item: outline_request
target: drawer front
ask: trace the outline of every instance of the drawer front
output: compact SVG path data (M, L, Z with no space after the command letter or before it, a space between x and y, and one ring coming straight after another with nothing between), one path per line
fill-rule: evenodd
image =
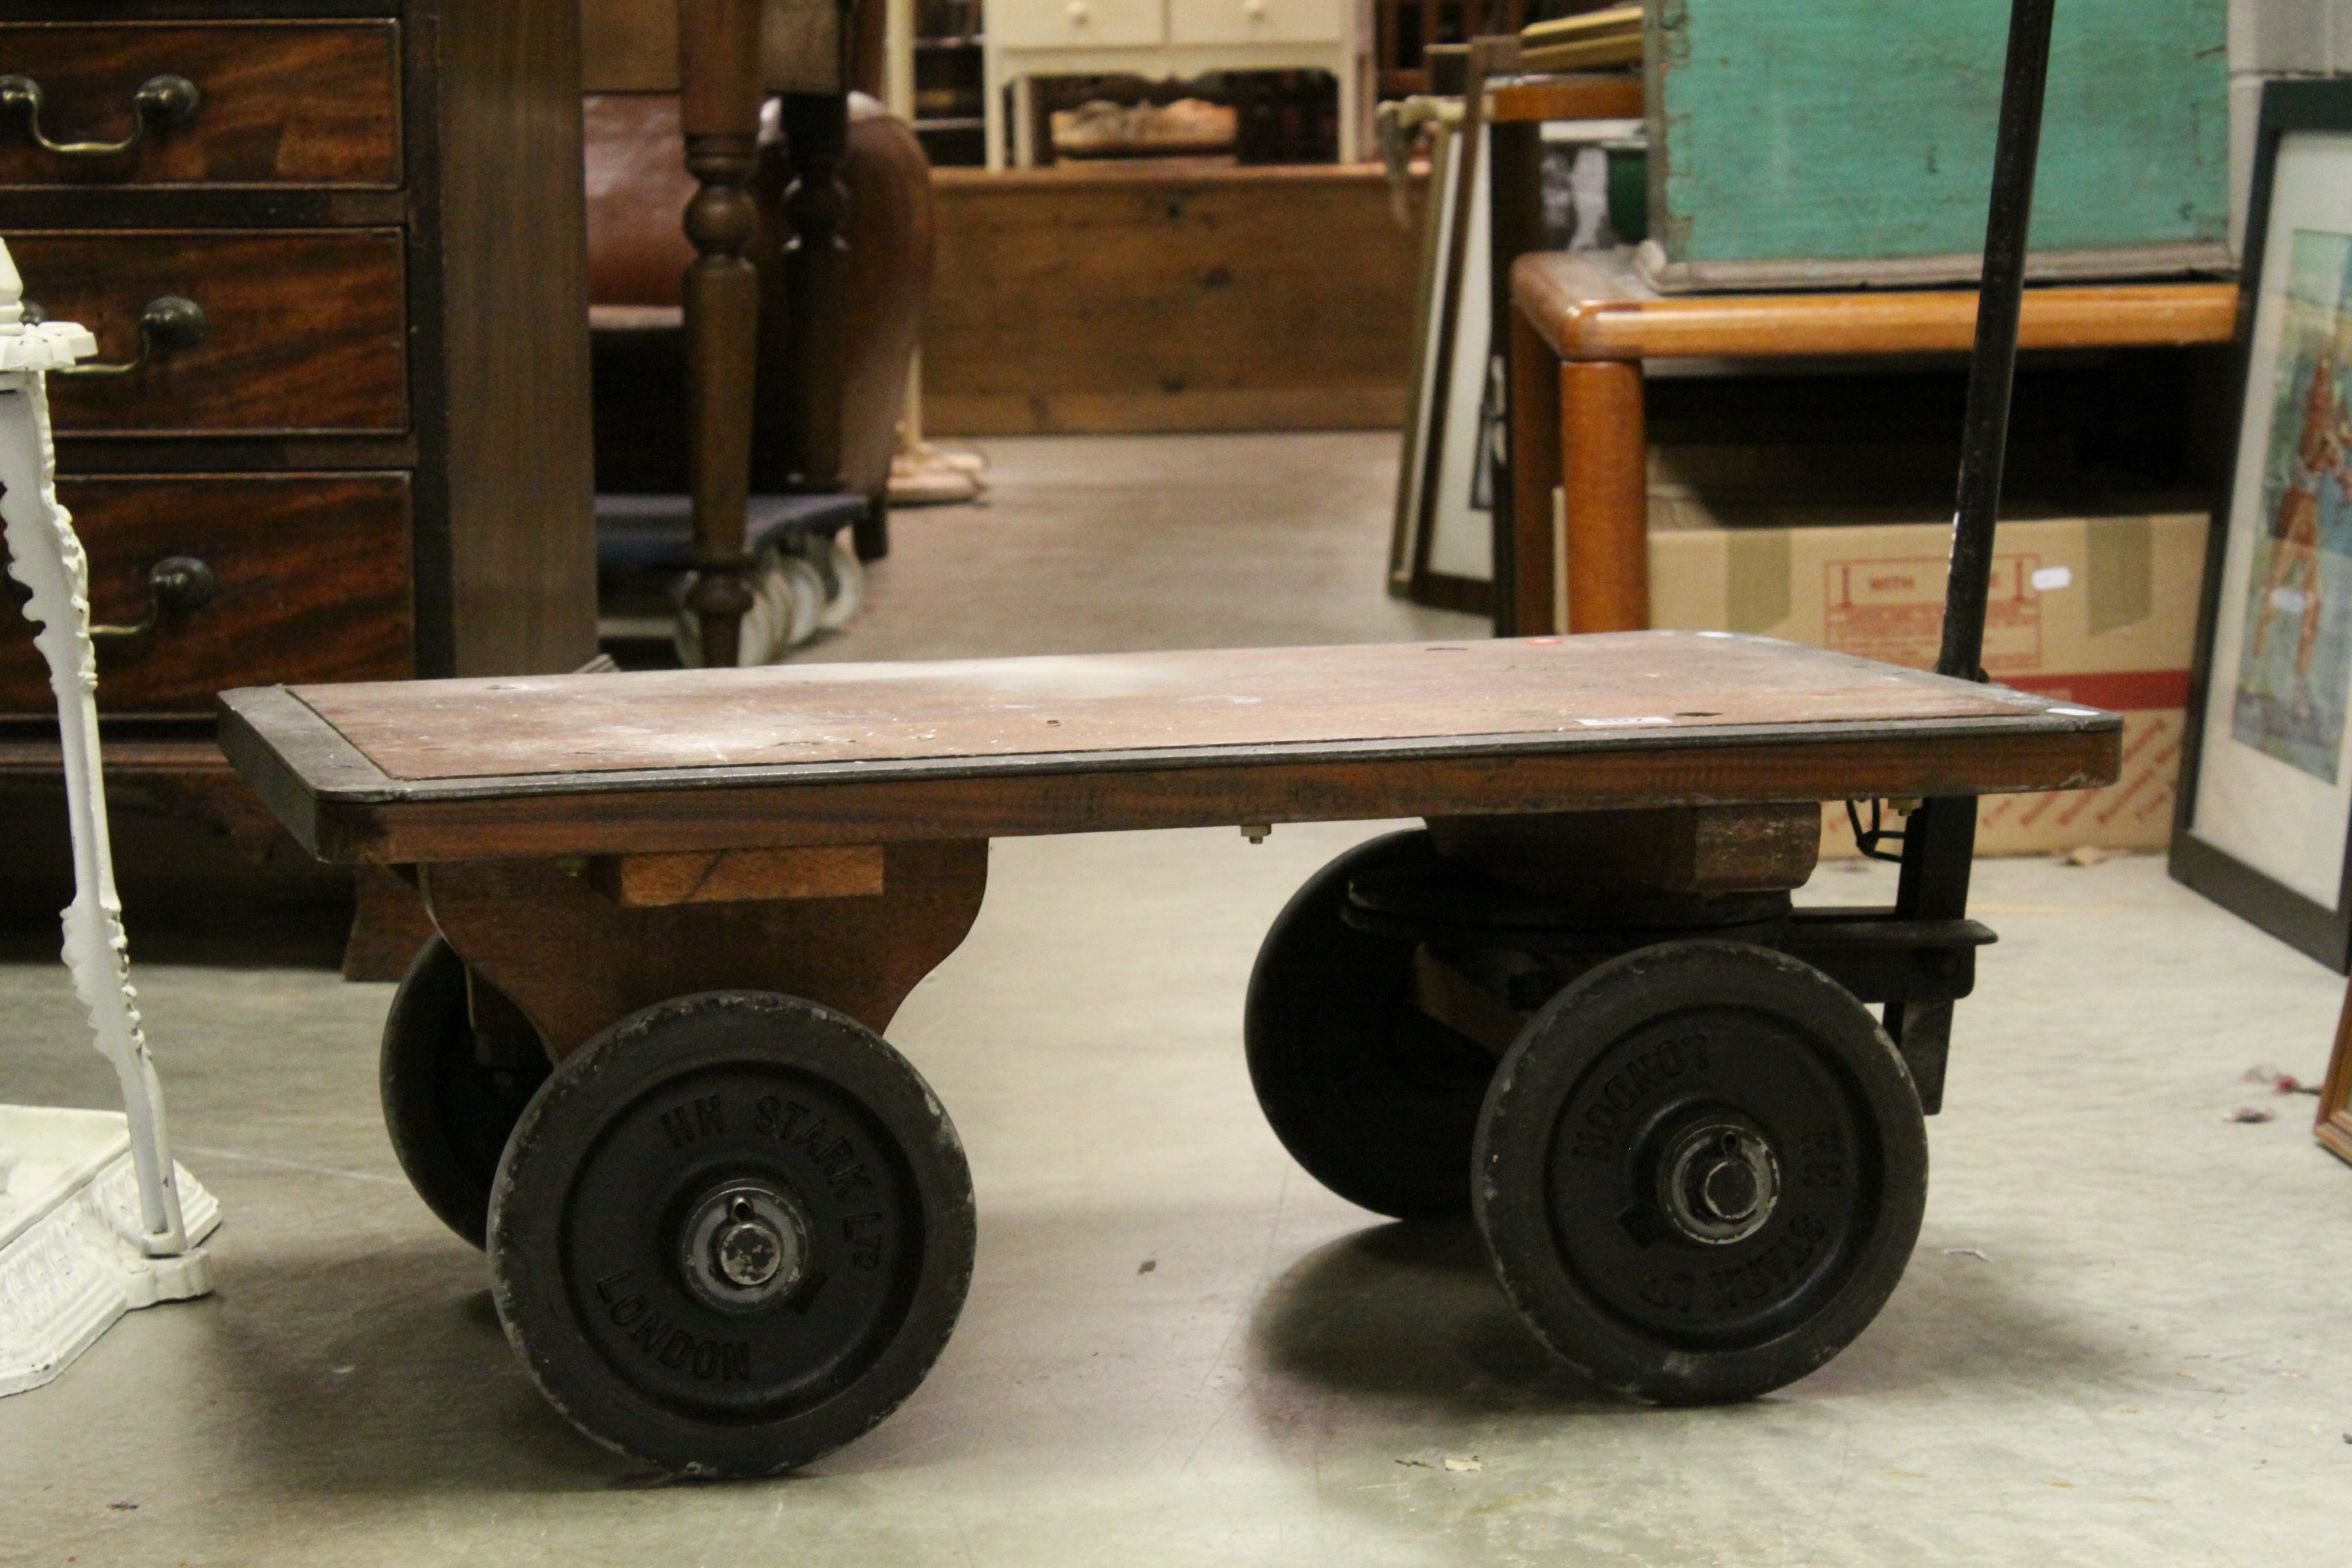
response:
M19 233L8 236L30 300L52 319L80 321L97 333L101 363L135 360L142 344L142 319L158 301L184 298L203 312L203 336L192 344L165 334L151 345L146 363L124 376L54 376L51 383L57 426L63 433L209 436L341 432L396 433L408 428L403 245L398 230L358 231Z
M113 144L138 136L125 151L61 151L41 146L24 98L0 105L0 184L273 185L392 187L400 183L397 28L391 23L284 24L223 22L194 25L23 22L0 24L0 76L23 77L37 88L39 129L52 143ZM193 84L197 101L176 119L159 100L141 97L161 77Z
M1352 0L1169 0L1170 36L1177 43L1195 45L1263 43L1307 44L1340 42L1345 34L1345 8Z
M260 478L205 477L62 479L58 486L90 559L92 616L101 624L135 625L154 602L146 578L159 561L181 556L205 563L218 586L209 604L165 609L147 635L100 642L98 703L103 711L120 714L208 712L219 689L257 683L403 678L414 671L408 479L397 474L311 475ZM15 632L0 641L0 710L23 715L54 711L45 668L18 618Z
M1000 45L1023 48L1091 48L1157 46L1165 41L1164 0L990 0L987 22L991 35Z

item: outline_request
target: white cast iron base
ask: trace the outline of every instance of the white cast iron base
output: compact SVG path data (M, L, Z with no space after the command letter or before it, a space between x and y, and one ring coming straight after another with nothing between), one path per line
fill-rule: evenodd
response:
M14 1159L0 1174L0 1397L34 1388L51 1380L129 1310L208 1294L211 1288L207 1256L195 1246L219 1224L218 1201L183 1169L176 1171L189 1251L175 1257L147 1257L142 1245L141 1209L126 1117L118 1112L0 1105L0 1160Z

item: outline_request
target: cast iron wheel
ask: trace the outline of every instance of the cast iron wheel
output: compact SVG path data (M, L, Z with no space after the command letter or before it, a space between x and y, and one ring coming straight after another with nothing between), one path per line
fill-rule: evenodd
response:
M418 1195L451 1230L477 1248L484 1246L490 1193L508 1134L550 1071L536 1039L485 1043L469 1023L466 968L445 941L436 935L422 948L395 993L386 1022L379 1062L379 1089L384 1118L398 1160Z
M817 1004L771 993L740 991L693 995L643 1009L605 1030L567 1059L527 1108L508 1145L491 1206L490 1241L496 1306L510 1340L549 1402L594 1440L672 1473L715 1476L770 1475L810 1461L872 1428L916 1389L946 1343L964 1300L975 1252L974 1206L968 1166L950 1121L917 1072L876 1034Z
M1425 1015L1413 1001L1413 944L1357 930L1342 919L1352 877L1432 855L1426 832L1406 831L1369 841L1338 857L1309 880L1278 915L1257 956L1247 994L1244 1029L1247 1063L1260 1106L1279 1139L1302 1167L1333 1192L1367 1209L1401 1220L1464 1215L1470 1207L1470 1157L1479 1111L1496 1064L1490 1052Z
M1899 1054L1860 1002L1818 970L1769 948L1697 939L1657 945L1605 962L1566 988L1532 1019L1496 1074L1479 1126L1475 1159L1477 1218L1503 1290L1553 1351L1604 1386L1653 1403L1700 1404L1752 1398L1789 1383L1829 1361L1870 1323L1895 1287L1915 1242L1926 1192L1926 1140L1919 1100Z

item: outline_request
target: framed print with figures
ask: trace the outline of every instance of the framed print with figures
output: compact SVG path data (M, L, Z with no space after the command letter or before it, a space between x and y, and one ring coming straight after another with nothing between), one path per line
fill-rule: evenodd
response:
M2242 273L2233 445L2215 511L2171 858L2174 876L2341 973L2352 967L2352 912L2345 889L2352 862L2352 749L2346 714L2352 690L2352 80L2273 82L2264 91Z

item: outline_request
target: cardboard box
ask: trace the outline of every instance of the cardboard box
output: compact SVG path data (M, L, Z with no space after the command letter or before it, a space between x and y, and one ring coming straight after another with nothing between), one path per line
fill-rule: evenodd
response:
M1984 654L1987 673L2011 686L2124 713L2123 774L2113 786L2088 791L1988 798L1980 808L1979 851L1988 855L2061 852L2075 848L2158 849L2168 842L2208 524L2203 513L2009 521L1998 530ZM1650 567L1653 625L1666 628L1721 629L1768 635L1920 668L1933 667L1939 644L1950 532L1948 522L1776 527L1669 527L1652 530ZM1855 853L1843 808L1826 809L1825 856Z

